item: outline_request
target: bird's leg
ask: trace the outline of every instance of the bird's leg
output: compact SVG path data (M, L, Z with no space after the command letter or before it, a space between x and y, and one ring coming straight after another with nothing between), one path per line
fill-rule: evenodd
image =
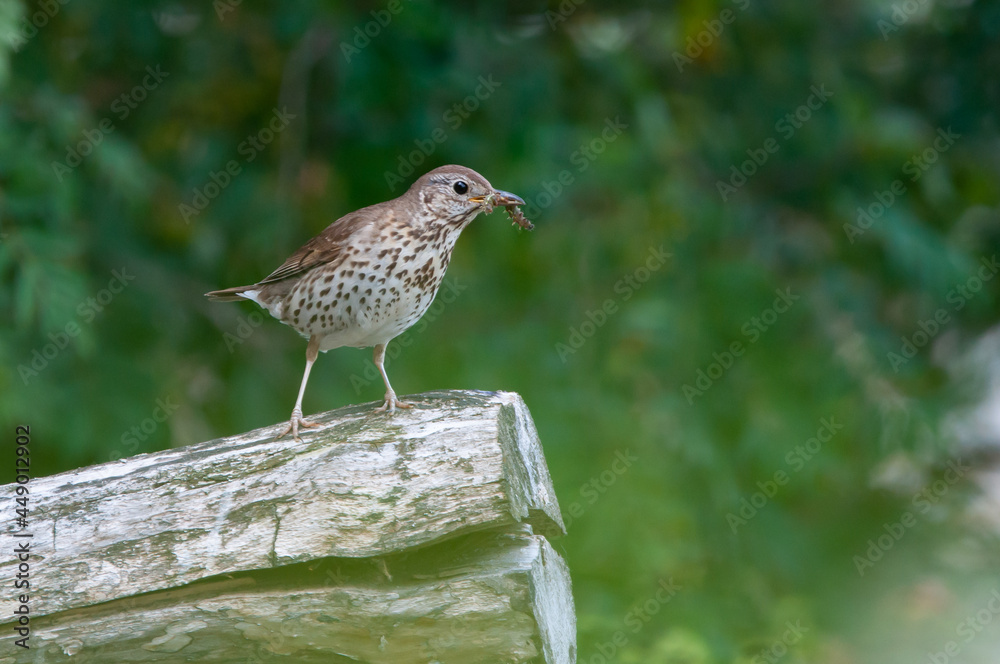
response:
M391 386L384 367L384 357L387 344L378 344L374 348L373 360L380 372L385 384L387 391L385 395L385 401L383 405L375 409L378 412L394 412L396 407L407 409L413 407L413 405L399 400Z
M296 402L292 412L289 424L287 429L276 438L279 439L291 432L295 441L300 441L298 433L299 426L306 427L316 427L320 426L319 424L306 422L303 418L301 407L304 394L309 375L313 364L318 357L320 337L311 335L307 348L306 356L307 360L304 374Z

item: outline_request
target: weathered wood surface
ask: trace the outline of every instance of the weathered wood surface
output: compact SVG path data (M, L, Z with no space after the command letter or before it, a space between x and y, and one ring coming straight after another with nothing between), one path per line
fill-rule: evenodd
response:
M31 606L35 616L179 585L222 573L271 567L325 557L368 557L399 551L474 530L527 522L540 534L562 533L563 525L534 425L520 396L510 393L447 392L419 395L416 408L389 415L374 413L370 405L334 410L316 419L324 426L306 431L301 442L274 439L281 425L173 450L137 456L31 481L33 553L45 557L32 576L43 589ZM12 578L16 559L0 558L1 578ZM8 595L5 616L14 608Z
M503 530L468 535L410 553L375 559L328 559L200 583L47 616L33 622L33 650L17 654L10 662L284 662L366 662L392 664L487 664L541 662L568 664L575 662L575 627L567 567L543 537L530 534L530 526L513 526Z

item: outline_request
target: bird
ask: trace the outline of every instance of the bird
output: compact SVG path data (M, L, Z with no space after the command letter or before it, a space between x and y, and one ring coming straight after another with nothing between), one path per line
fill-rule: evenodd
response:
M373 360L385 384L384 403L376 411L393 413L397 408L408 409L413 405L399 400L383 367L387 344L417 322L431 305L448 267L458 237L480 212L491 213L494 207L505 207L513 220L524 228L532 228L517 208L526 202L512 193L495 189L480 173L461 165L440 166L418 178L402 196L345 214L297 250L277 269L256 284L213 291L204 294L211 301L251 300L307 339L305 370L287 428L277 438L290 434L299 442L299 429L320 426L303 418L302 403L310 372L319 353L340 347L373 348Z

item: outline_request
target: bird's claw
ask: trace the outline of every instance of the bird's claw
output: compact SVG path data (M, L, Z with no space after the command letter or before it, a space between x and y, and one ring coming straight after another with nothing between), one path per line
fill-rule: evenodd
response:
M321 426L320 424L307 422L303 417L301 411L297 410L293 410L288 426L281 434L277 436L275 440L279 440L291 432L296 442L301 442L298 432L300 426L304 428L317 428Z
M382 406L375 408L375 412L386 412L393 413L397 407L403 409L408 409L413 408L413 404L399 400L394 392L387 392L385 396L385 400Z

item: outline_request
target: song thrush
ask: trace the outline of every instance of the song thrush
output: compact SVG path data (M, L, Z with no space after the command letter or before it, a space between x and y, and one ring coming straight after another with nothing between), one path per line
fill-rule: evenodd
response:
M506 206L512 217L525 228L531 225L513 208L525 201L510 193L494 189L484 177L469 168L453 165L436 168L418 179L401 197L346 214L300 248L272 274L256 284L209 292L205 296L214 301L252 300L308 339L305 370L288 427L279 438L291 432L297 441L300 427L318 426L304 421L301 408L308 377L319 352L345 346L362 348L374 346L374 361L386 385L385 401L378 411L413 407L397 398L384 369L384 357L387 344L415 323L429 307L441 283L460 232L481 212L491 212L494 206Z

